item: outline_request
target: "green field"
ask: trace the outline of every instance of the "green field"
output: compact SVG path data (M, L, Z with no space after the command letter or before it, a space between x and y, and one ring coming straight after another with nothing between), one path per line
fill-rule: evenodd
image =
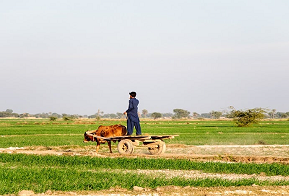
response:
M10 154L2 153L0 157L0 194L14 194L22 190L31 190L40 193L50 190L72 191L91 190L102 190L117 186L130 189L134 186L154 188L160 186L174 185L179 186L199 186L203 187L224 186L277 185L289 185L289 181L260 181L256 179L244 179L236 181L221 179L186 179L179 177L167 179L166 177L123 172L129 170L133 171L137 169L156 170L162 169L173 170L196 170L211 173L256 174L260 174L268 176L287 176L289 172L288 165L275 163L271 164L237 163L197 162L188 160L170 159L121 158L105 158L82 156L66 156ZM174 139L167 142L172 144L201 145L236 144L240 145L269 144L288 144L289 134L289 121L263 121L259 124L247 128L236 127L232 121L141 121L142 132L152 135L180 135ZM87 130L97 129L98 125L126 124L126 122L117 120L91 121L86 120L70 121L61 121L51 122L47 119L0 119L0 148L17 147L32 147L41 146L49 148L61 146L82 148L93 143L83 143L83 133Z
M196 162L185 160L146 159L141 158L137 159L119 158L92 158L88 157L54 156L43 156L16 154L12 155L8 154L0 154L0 161L1 165L0 170L0 194L16 193L22 190L32 190L36 192L44 192L48 190L75 191L108 189L111 187L119 186L123 188L131 189L135 186L155 188L159 186L166 186L170 185L181 186L199 186L203 187L222 186L250 186L254 184L259 186L268 185L289 185L289 181L279 181L275 182L265 181L260 181L256 179L244 179L233 181L222 179L185 179L178 177L168 179L160 176L156 177L149 175L119 172L119 170L152 169L167 169L190 170L203 170L206 172L225 173L258 174L262 172L268 175L287 175L289 171L289 165L271 164L244 164L240 163L232 164L206 162L208 163Z
M147 133L151 135L180 135L171 141L174 143L190 145L219 145L221 144L250 145L262 143L263 144L281 144L279 145L289 144L289 121L264 121L257 125L250 127L236 127L232 121L141 121L142 133ZM1 148L13 146L13 147L36 146L49 146L72 145L80 145L78 146L88 145L82 143L83 137L83 133L88 130L96 129L100 125L104 125L121 124L126 125L126 121L75 121L68 121L70 122L62 121L51 122L47 119L35 120L30 120L26 119L22 120L8 120L0 119L0 146ZM93 124L85 124L87 123L95 123Z

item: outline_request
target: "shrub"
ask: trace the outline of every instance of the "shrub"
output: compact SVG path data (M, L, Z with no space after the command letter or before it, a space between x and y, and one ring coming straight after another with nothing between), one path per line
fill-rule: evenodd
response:
M265 110L261 108L255 108L253 109L249 109L244 111L240 110L234 110L229 114L229 118L230 117L234 118L234 120L237 126L241 127L245 127L250 126L250 125L259 123L260 119L263 119L265 115L264 116Z
M63 116L63 120L66 121L72 120L71 119L71 118L67 116Z
M155 119L163 117L162 116L162 114L158 112L155 112L151 114L151 117Z
M214 111L214 109L211 113L211 117L215 119L219 119L222 115L223 113L218 111Z
M49 117L50 121L56 121L57 119L57 117L53 116L51 116Z
M173 112L175 113L173 117L173 119L175 119L188 118L190 113L189 111L181 109L174 109Z

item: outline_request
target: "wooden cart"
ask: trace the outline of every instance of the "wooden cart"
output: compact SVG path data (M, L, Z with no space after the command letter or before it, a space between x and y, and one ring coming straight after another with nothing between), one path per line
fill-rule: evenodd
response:
M157 155L161 154L165 152L166 148L165 141L164 143L163 139L171 139L179 135L173 135L153 136L146 135L138 136L125 136L105 137L97 136L93 135L93 137L107 141L111 141L115 142L118 141L118 145L117 148L119 153L122 154L132 154L134 150L135 147L139 145L140 142L143 142L143 146L147 146L149 151L152 155Z

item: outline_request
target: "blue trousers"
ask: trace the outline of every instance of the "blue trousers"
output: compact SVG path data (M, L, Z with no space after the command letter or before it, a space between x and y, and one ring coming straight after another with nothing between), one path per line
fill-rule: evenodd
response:
M128 118L127 121L127 135L132 135L134 126L136 129L136 135L141 135L141 129L139 121L137 122L135 122Z

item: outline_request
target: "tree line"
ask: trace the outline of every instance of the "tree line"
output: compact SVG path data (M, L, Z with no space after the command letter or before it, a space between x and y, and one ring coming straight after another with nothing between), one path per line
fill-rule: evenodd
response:
M230 105L229 110L223 111L216 111L212 110L211 112L205 113L189 112L188 110L180 109L173 109L173 113L167 113L153 112L149 113L148 110L144 109L139 114L139 118L164 119L212 119L229 118L233 118L232 111L242 111L240 110L236 110ZM0 111L0 118L8 117L23 118L31 117L38 118L51 118L55 119L62 118L65 120L70 120L82 118L88 118L92 119L94 118L99 119L103 118L114 119L125 119L126 117L123 113L119 112L115 113L105 113L99 110L98 112L92 115L88 115L68 114L65 113L61 114L49 112L50 113L41 113L33 114L25 113L17 114L19 113L14 113L12 109L6 109L6 111ZM279 112L274 109L271 110L267 109L262 109L263 118L280 119L289 118L289 112Z

